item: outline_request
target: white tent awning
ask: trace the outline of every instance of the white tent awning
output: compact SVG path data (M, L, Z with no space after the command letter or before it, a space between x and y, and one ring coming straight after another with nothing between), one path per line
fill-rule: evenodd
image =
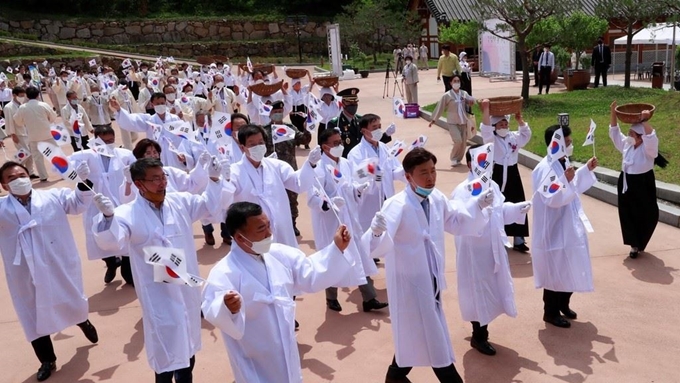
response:
M671 45L673 44L673 25L662 23L644 29L633 36L632 44L648 44ZM623 36L614 40L614 45L627 45L627 36ZM680 28L676 26L675 29L675 40L676 44L680 44Z

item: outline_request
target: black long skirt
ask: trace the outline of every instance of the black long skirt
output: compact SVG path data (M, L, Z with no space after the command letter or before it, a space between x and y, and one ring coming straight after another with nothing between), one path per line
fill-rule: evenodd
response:
M526 200L520 175L517 164L508 166L507 171L507 177L505 189L503 194L507 202L511 202L515 203L522 202ZM529 233L528 218L525 218L524 224L514 224L506 225L505 228L506 235L510 237L528 237ZM501 188L503 179L503 166L498 164L494 164L493 174L492 178Z
M618 180L618 209L620 222L624 244L637 248L641 251L644 251L655 230L659 217L659 210L657 202L655 178L653 170L640 174L624 174L622 171ZM622 193L624 175L627 179L627 184L628 188L625 194Z
M461 89L466 91L469 95L472 95L471 77L470 76L467 72L463 72L460 77L461 81Z

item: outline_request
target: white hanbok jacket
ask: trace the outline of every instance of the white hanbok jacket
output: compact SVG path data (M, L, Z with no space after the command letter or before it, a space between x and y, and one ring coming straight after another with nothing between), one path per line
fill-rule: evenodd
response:
M335 284L349 271L352 260L347 254L343 254L334 243L308 257L299 249L274 243L269 251L259 259L243 250L234 242L228 255L216 264L210 273L203 296L203 310L205 319L220 329L228 352L236 383L302 383L302 375L294 327L295 317L295 303L292 296L299 291L310 293L317 292ZM242 305L240 312L233 315L224 304L223 297L228 291L234 291L241 295Z
M370 229L364 233L362 240L370 247L372 257L385 256L385 268L396 361L399 366L419 366L446 367L455 361L441 300L436 300L432 279L437 278L438 292L446 290L444 232L459 235L480 235L488 220L479 209L477 199L471 199L465 206L459 201L450 201L443 193L436 189L430 194L430 218L429 223L421 205L422 199L408 186L404 191L387 200L381 210L387 221L387 232L376 238Z
M366 284L366 276L378 275L378 270L368 250L361 241L360 236L363 232L357 219L356 213L359 208L359 200L361 199L352 180L352 169L351 164L347 159L340 157L337 163L324 154L319 164L314 170L319 184L315 181L314 186L307 194L311 214L313 231L316 249L322 249L334 241L335 232L340 224L335 214L331 209L323 211L322 206L325 200L330 205L321 191L319 183L323 186L324 191L329 198L339 196L345 200L345 204L337 214L353 235L349 247L345 250L345 254L349 254L354 260L354 266L344 279L334 286L339 287L353 287ZM342 176L339 184L335 179L329 170L328 166L338 170Z
M373 185L364 193L359 204L358 218L363 232L370 228L371 221L376 213L380 210L383 200L394 196L395 192L394 181L397 180L406 182L403 168L397 159L389 154L389 149L384 143L379 142L378 149L379 155L368 141L362 138L359 144L354 147L349 153L347 158L355 169L365 160L371 157L379 159L379 166L382 172L382 182L376 182L372 181Z
M469 322L474 321L479 322L481 326L485 326L498 316L504 314L516 318L517 312L515 304L513 282L505 246L508 240L504 230L504 225L520 222L524 222L526 215L520 212L519 204L504 202L505 199L496 182L490 181L494 194L494 200L493 205L482 210L482 214L489 219L488 223L484 228L481 236L467 236L455 235L458 292L458 296L462 319ZM458 185L452 194L451 198L465 203L472 197L467 187L474 177L469 173L468 180Z
M244 154L240 161L231 165L231 183L234 187L233 202L247 201L260 205L271 221L274 242L283 244L293 247L298 247L297 240L294 233L289 200L285 189L301 194L311 189L314 181L314 170L307 161L296 172L289 164L277 159L264 158L257 170ZM223 206L228 209L228 204Z
M182 285L154 282L154 267L145 262L144 248L150 246L159 246L184 249L187 272L194 275L199 275L198 265L192 227L193 222L210 215L213 209L221 204L221 183L210 182L203 195L193 195L186 193L167 193L161 208L162 212L160 221L147 199L137 198L134 202L116 207L114 217L106 220L101 214L94 218L93 227L96 243L104 250L126 249L129 245L129 253L136 293L141 305L144 330L144 343L150 367L157 373L167 372L189 367L189 360L201 349L201 320L200 316L201 294L200 289Z
M532 259L535 287L564 292L589 292L594 290L587 234L583 220L588 220L582 208L579 196L596 183L596 176L585 165L577 170L574 178L571 183L566 183L566 178L558 173L565 186L548 198L537 192L533 202L533 222ZM551 169L545 157L533 171L532 176L534 192Z
M102 156L90 149L74 153L69 157L71 162L75 166L82 162L86 162L89 166L90 172L88 179L92 181L95 192L103 194L113 202L114 206L118 206L122 204L119 187L125 183L125 178L123 172L123 168L130 165L136 161L131 151L121 148L113 148L114 157L111 157L108 170L105 170L102 158ZM118 256L127 254L127 250L104 251L94 242L94 235L92 231L92 219L100 213L94 204L90 204L83 216L83 220L86 243L87 255L89 260L93 260L102 259L111 256Z
M519 150L525 146L531 140L531 130L528 124L520 125L517 131L509 131L505 138L494 134L495 127L481 123L480 126L481 133L484 143L494 143L494 163L503 166L503 181L499 189L504 192L507 179L507 167L518 164Z
M4 265L5 276L14 307L27 340L32 341L40 337L56 333L68 327L84 322L88 316L88 301L83 288L81 262L66 214L74 215L81 214L92 201L94 193L64 188L42 190L32 190L30 199L31 213L12 195L0 197L0 251Z

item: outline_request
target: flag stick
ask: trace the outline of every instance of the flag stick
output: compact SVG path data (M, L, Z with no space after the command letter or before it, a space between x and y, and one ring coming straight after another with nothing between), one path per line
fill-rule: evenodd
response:
M343 224L337 212L334 207L335 207L333 203L330 198L325 191L325 190L319 179L315 176L314 178L320 187L321 192L323 193L327 200L329 204L331 209L341 225Z
M595 150L595 138L593 134L593 141L592 145L593 149L593 157L596 157Z

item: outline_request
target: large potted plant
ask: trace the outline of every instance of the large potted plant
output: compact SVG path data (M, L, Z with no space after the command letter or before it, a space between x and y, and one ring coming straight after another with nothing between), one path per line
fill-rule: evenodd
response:
M586 89L590 83L590 75L591 57L586 55L587 60L582 58L587 50L593 47L597 38L603 34L607 29L609 24L606 20L577 11L573 13L562 21L562 32L560 38L561 43L575 54L576 63L581 65L582 69L574 68L569 74L569 79L565 78L565 83L569 82L567 88L569 90Z

